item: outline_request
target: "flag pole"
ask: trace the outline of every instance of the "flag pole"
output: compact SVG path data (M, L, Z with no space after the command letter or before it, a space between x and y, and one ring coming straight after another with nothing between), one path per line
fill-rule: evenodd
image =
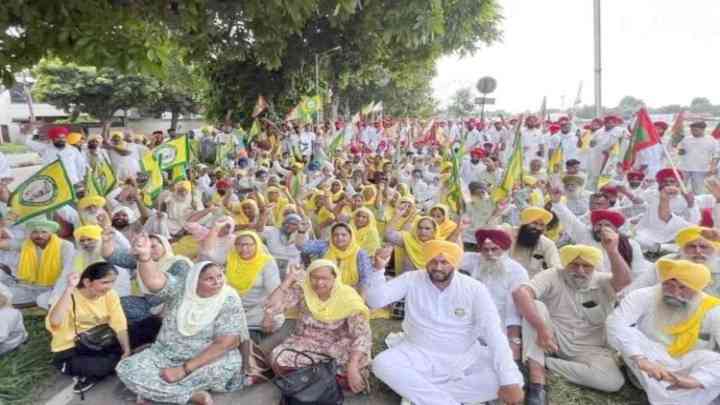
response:
M674 173L677 179L679 179L679 183L682 194L686 194L689 192L685 186L683 179L680 174L666 146L663 142L660 142L664 153L670 164L670 166Z

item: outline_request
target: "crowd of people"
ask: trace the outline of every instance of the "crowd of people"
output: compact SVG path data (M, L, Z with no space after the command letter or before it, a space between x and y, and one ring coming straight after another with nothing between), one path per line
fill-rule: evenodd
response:
M436 405L495 403L542 405L548 403L547 370L577 385L605 392L619 391L627 381L644 391L652 404L720 404L720 230L720 179L716 178L720 145L702 120L690 123L690 134L666 133L668 123L654 123L662 142L640 152L629 171L619 163L631 143L632 127L613 115L580 126L571 116L548 122L531 115L527 118L455 121L401 119L300 125L262 120L262 132L251 136L227 124L183 134L156 132L147 137L128 130L107 135L74 133L60 126L49 130L47 142L27 136L26 143L47 164L60 158L78 197L74 202L15 225L7 187L12 174L0 155L0 349L0 354L13 350L28 338L17 307L36 305L47 310L46 327L51 334L52 365L76 379L74 391L81 394L114 373L141 403L213 404L213 392L232 392L302 368L329 355L338 364L336 382L347 392L365 393L371 373L403 398L403 404ZM186 135L193 155L183 174L167 171L161 193L148 196L142 158L165 141ZM85 186L89 170L107 159L120 181L106 195L90 194ZM402 332L383 337L388 347L373 356L373 319L402 319ZM100 350L87 349L83 333L100 327L110 330L116 341ZM519 155L522 173L512 179L510 166Z

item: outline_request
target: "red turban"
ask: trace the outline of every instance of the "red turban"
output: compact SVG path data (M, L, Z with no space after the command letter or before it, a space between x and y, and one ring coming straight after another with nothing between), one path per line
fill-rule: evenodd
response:
M471 157L481 159L479 158L484 158L486 155L486 153L484 149L480 148L475 148L470 151Z
M657 183L661 183L669 179L674 179L679 182L683 179L683 175L678 170L677 172L671 168L666 168L657 172L655 177Z
M549 126L549 131L551 135L553 135L559 132L561 128L560 125L554 124L553 124Z
M613 224L616 228L620 228L625 222L625 218L622 213L616 211L599 209L591 211L591 222L593 225L600 221L605 220Z
M228 189L232 187L232 186L231 182L227 179L221 179L217 181L216 186L217 189Z
M68 136L69 132L68 128L64 127L52 127L48 132L48 137L52 142L61 138L65 138Z
M713 228L714 226L714 222L712 208L705 208L701 210L701 217L700 226L703 227Z
M476 240L479 248L488 238L490 240L504 250L508 250L512 244L512 240L509 234L503 230L499 229L478 229L475 234Z
M558 123L569 122L569 117L565 116L563 116L558 119Z
M668 129L668 125L666 122L660 121L655 121L653 125L658 128L661 128L662 130L666 130Z
M637 171L631 171L627 173L627 179L630 180L638 180L642 181L645 177L645 175L643 172Z
M600 193L605 194L612 194L617 195L619 191L617 187L616 186L606 185L599 189Z
M618 124L622 123L622 119L620 117L613 115L608 115L603 119L604 124Z
M591 121L591 125L602 125L603 122L604 121L599 118L595 118Z

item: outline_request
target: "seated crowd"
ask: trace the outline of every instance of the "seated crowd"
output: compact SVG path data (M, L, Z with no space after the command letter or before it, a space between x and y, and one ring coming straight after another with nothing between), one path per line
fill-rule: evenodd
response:
M483 181L468 181L469 198L462 210L453 198L450 170L437 148L421 147L406 155L387 150L376 153L339 152L333 161L321 163L286 152L279 160L259 147L215 166L192 165L185 176L171 180L158 196L148 196L142 184L142 173L120 162L121 183L106 195L83 195L82 181L76 187L80 198L71 204L15 225L5 205L0 215L0 355L18 348L27 338L18 307L35 305L48 310L45 325L51 336L52 365L75 380L74 392L83 394L112 373L137 397L137 403L213 404L213 393L237 391L294 372L328 356L337 362L337 382L347 393L366 393L373 374L411 405L450 405L496 403L541 405L548 404L548 370L581 387L615 393L628 381L644 391L652 404L720 404L720 233L699 216L700 208L715 210L720 199L720 181L707 180L708 193L696 196L684 190L684 174L674 169L657 170L654 183L633 184L638 173L595 190L584 190L587 176L568 165L565 175L544 173L531 164L531 181L518 185L507 199L493 199L498 159L475 151L468 162L483 159ZM97 152L130 150L131 138L113 143L90 137L85 145L58 146L68 135L60 130L47 148L75 148L90 165ZM373 352L373 320L393 317L402 320L402 332L382 337L389 348ZM114 336L113 343L94 350L83 337L102 327ZM663 254L655 263L645 257Z

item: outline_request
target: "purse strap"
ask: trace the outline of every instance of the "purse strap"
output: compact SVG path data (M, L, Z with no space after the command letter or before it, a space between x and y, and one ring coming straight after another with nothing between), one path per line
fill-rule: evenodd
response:
M333 359L332 357L326 354L312 351L300 351L293 349L289 348L285 348L278 353L275 357L273 363L277 363L277 359L285 352L295 353L295 360L298 356L302 356L310 360L310 366L314 366L319 363L314 358L310 356L310 354L318 356L323 358L328 361L332 361ZM297 361L296 364L297 367Z
M77 322L78 322L76 310L76 304L74 296L75 295L71 293L72 308L73 318L73 324L75 335L76 338L78 335L78 331Z

